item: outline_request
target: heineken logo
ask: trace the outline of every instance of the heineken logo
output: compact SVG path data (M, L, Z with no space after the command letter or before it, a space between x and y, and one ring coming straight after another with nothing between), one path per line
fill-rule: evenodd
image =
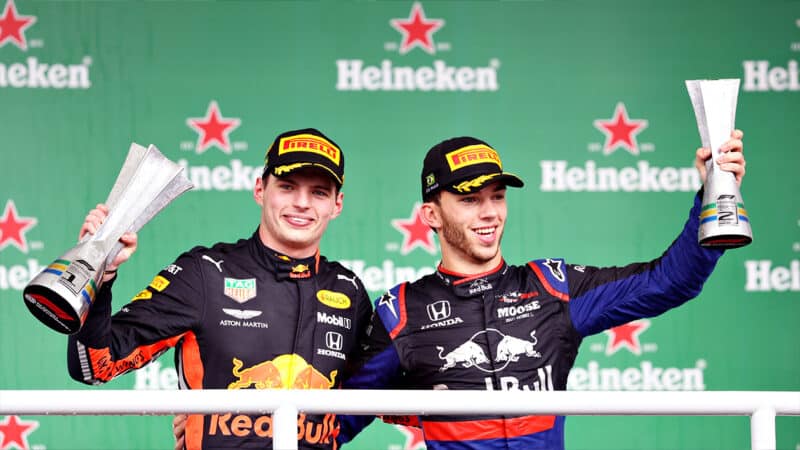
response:
M240 303L243 303L255 297L256 295L256 283L255 279L244 279L244 280L225 277L224 282L224 294L228 297Z

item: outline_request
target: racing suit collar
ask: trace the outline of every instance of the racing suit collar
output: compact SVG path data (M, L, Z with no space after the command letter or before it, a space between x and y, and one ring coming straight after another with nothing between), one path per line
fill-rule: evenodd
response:
M495 285L499 284L499 280L506 272L508 267L505 261L501 260L499 264L494 268L488 271L477 274L463 274L447 270L440 263L437 269L436 275L446 286L451 286L457 297L468 298L478 296L487 291L492 290Z
M274 271L277 280L293 279L293 280L310 278L317 274L319 270L320 257L319 248L313 256L305 258L293 258L276 251L268 247L262 243L256 231L251 239L254 243L256 247L256 251L267 266Z

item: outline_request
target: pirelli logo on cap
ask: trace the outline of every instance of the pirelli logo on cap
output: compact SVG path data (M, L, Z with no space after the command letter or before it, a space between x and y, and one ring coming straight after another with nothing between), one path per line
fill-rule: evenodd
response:
M501 169L502 167L499 155L495 150L485 145L479 144L464 147L446 154L446 158L451 171L452 172L469 165L487 163L494 163Z
M325 157L331 160L336 166L340 166L341 156L340 149L324 138L310 134L301 134L280 139L278 151L279 155L291 152L308 152L317 154Z

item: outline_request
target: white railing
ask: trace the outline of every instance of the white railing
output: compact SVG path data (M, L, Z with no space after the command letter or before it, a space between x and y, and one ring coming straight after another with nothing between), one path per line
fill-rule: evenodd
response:
M0 390L0 415L171 415L179 413L194 413L207 414L233 412L248 414L273 414L273 442L276 449L297 450L296 436L298 412L317 414L330 413L361 415L385 414L400 415L454 414L627 415L730 415L751 417L751 448L755 450L772 450L776 448L775 415L800 415L800 392L717 391L691 392L627 392L437 391L339 390L197 390L167 391L95 390Z

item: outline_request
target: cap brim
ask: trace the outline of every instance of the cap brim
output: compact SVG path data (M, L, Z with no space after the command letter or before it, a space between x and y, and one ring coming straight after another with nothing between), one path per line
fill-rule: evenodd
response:
M299 169L317 169L330 176L336 184L340 187L343 185L343 180L338 177L331 169L324 165L311 162L302 162L300 163L296 163L275 167L272 172L276 177L283 177Z
M507 186L519 188L523 187L524 183L520 178L513 174L506 172L496 172L498 173L480 175L471 179L460 180L457 182L445 185L444 189L450 192L461 195L474 193L480 190L488 184L497 182Z

